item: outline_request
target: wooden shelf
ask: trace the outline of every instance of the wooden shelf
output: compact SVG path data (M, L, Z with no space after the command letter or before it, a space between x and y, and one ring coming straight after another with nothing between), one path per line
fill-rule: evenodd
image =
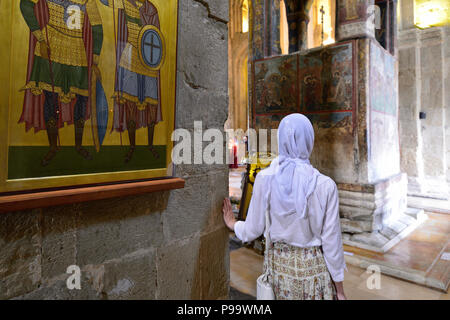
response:
M77 203L126 196L184 188L185 181L180 178L165 178L163 179L153 180L121 183L83 187L75 187L70 189L46 191L40 191L27 193L17 194L0 195L0 213L30 209L47 207Z

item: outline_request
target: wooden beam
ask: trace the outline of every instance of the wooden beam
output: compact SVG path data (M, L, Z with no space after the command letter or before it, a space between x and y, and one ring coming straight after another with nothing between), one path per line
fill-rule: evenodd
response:
M121 183L106 185L73 188L69 189L17 194L0 196L0 213L39 208L99 200L125 196L171 190L184 188L185 182L182 178L166 178L166 179Z

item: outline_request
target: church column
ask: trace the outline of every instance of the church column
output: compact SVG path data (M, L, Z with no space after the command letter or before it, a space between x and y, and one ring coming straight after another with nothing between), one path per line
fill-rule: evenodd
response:
M399 40L399 125L401 152L401 169L408 174L408 185L409 193L421 193L421 182L423 179L423 158L422 135L419 117L419 113L421 109L420 98L421 93L420 86L420 50L416 33L414 29L409 32L401 32Z
M281 55L280 36L280 0L253 0L250 9L250 43L251 51L250 55L253 61L274 55Z
M250 10L249 29L250 33L249 42L249 52L251 60L252 61L264 58L267 51L267 43L265 18L266 14L266 9L265 0L252 0L251 3Z
M286 9L289 34L289 53L307 49L307 26L309 22L309 11L312 5L313 0L285 0Z
M446 27L448 28L444 28L444 40L443 49L444 65L443 69L445 73L444 76L444 99L445 103L444 107L445 113L445 136L446 148L447 170L446 174L447 180L447 185L450 185L450 27Z
M270 51L269 55L277 55L281 54L280 33L280 0L267 0L269 4L269 11L270 9L269 19L268 23L270 27L269 34L269 45Z
M448 66L445 59L446 37L446 27L434 27L422 30L415 27L414 4L413 0L400 0L399 54L400 80L399 89L399 121L401 145L401 160L402 170L408 173L408 195L449 199L449 181L448 137L448 116L446 110L449 105L446 87L449 83L446 81Z
M444 71L443 46L443 33L441 28L430 28L420 33L421 46L420 51L421 58L420 71L421 77L420 81L421 95L421 111L426 113L426 118L421 120L423 147L424 174L427 178L427 192L431 195L440 198L448 198L448 186L446 182L446 168L447 170L445 143L445 120L444 97Z

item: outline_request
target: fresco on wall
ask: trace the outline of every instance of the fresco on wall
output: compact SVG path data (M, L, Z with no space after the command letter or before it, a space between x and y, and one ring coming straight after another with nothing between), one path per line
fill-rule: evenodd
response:
M255 128L257 129L278 128L278 126L284 116L285 115L260 115L256 116L255 124L256 124Z
M355 84L353 74L354 70L353 47L352 41L345 44L329 47L302 55L299 55L299 74L300 108L301 112L310 116L311 121L316 122L321 127L352 127L352 112L355 106L354 89Z
M284 56L255 62L254 84L255 88L255 115L264 114L288 114L294 112L298 112L298 101L297 79L298 75L297 70L297 56Z
M277 55L281 54L280 31L280 0L272 0L270 4L270 34L269 39L270 43L269 45L270 51L270 55Z
M259 60L254 63L252 88L253 98L252 127L256 129L276 129L283 117L291 113L299 112L306 115L312 122L316 136L315 145L311 160L320 171L344 181L349 177L355 177L354 166L348 164L354 162L354 144L357 84L355 73L357 75L355 41L348 41L343 43L336 44L302 53L297 53ZM271 136L267 136L268 146L271 142Z
M371 110L395 117L397 114L397 97L398 95L397 88L394 84L396 83L396 74L397 70L395 60L395 58L381 47L372 41L371 40L370 49L370 95L370 100Z
M346 44L335 46L324 49L299 56L300 103L302 112L337 111L352 110L353 70L353 55L351 42Z
M370 117L370 136L371 142L369 152L369 180L374 181L386 178L400 171L398 124L397 108L398 90L397 65L394 57L380 46L375 40L370 40L370 47L369 91Z
M118 179L130 179L135 173L129 175L125 173L142 170L141 178L165 176L171 148L170 136L173 126L175 96L176 34L176 15L178 4L176 0L20 0L8 4L15 28L8 34L0 35L12 39L11 58L11 87L8 92L1 92L10 97L9 141L2 142L8 153L7 176L9 180L35 178L43 178L28 185L43 186L45 178L104 173L103 180ZM56 186L72 184L74 180L63 179ZM95 176L86 177L86 183L95 180Z
M309 114L305 114L309 119L312 123L316 124L318 128L352 128L352 112L335 112L333 113L325 113Z
M263 0L255 0L251 2L251 21L254 22L250 24L251 48L252 60L260 59L264 57L265 35L264 37L265 27L265 20Z
M356 103L355 90L353 41L342 44L329 46L319 50L310 51L306 53L281 56L257 61L255 65L253 79L254 91L254 125L261 128L263 123L269 125L273 115L281 116L296 112L300 112L306 115L319 126L325 128L337 127L352 130L353 113Z

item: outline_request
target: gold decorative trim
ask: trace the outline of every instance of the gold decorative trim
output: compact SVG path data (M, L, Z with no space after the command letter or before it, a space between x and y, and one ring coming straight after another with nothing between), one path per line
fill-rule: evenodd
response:
M65 65L80 67L87 67L87 63L86 50L82 36L76 37L73 35L66 34L49 24L42 30L43 34L46 34L45 41L50 47L50 57L51 61ZM36 45L34 54L37 56L41 56L40 47L42 42L38 42Z
M23 91L29 89L30 89L33 95L41 95L44 90L57 93L62 103L69 103L78 95L84 96L88 97L88 90L80 89L75 87L71 87L69 93L64 93L61 87L56 87L58 86L53 87L48 84L40 81L37 85L35 81L31 81L19 91Z
M117 100L119 104L123 104L127 102L135 103L139 111L140 110L145 110L148 104L154 105L158 105L159 101L156 99L148 97L146 97L144 101L140 102L138 98L134 96L130 95L126 93L116 91L113 97Z

